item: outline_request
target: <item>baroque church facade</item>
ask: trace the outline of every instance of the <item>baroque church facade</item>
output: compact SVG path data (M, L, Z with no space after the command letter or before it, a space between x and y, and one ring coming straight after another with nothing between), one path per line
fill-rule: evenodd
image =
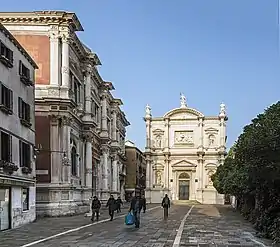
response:
M146 196L147 202L154 203L160 203L165 194L168 194L173 201L194 200L204 204L224 204L224 195L219 194L214 187L211 178L219 165L223 164L226 152L226 125L227 117L224 103L220 105L220 113L216 116L204 116L204 114L186 105L186 97L181 93L181 106L170 111L161 117L153 117L149 105L146 106L146 114L144 118L146 125L146 145L145 152L147 165L146 180Z

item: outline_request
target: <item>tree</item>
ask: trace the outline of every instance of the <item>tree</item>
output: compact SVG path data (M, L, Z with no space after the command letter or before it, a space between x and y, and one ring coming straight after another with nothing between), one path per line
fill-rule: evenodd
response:
M237 141L230 151L225 160L224 165L218 167L217 172L212 177L214 185L218 192L226 194L230 194L236 196L240 201L240 207L241 213L253 222L258 230L262 231L267 236L273 238L276 242L280 242L280 101L271 106L263 113L254 118L250 124L244 127L244 131L239 137Z

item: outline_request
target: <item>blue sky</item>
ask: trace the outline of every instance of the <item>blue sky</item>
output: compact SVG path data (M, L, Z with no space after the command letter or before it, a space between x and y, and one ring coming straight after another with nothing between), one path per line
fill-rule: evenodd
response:
M160 116L171 109L179 106L179 93L183 92L187 98L187 104L207 115L218 115L219 105L222 101L226 104L229 117L227 133L228 137L228 148L232 145L246 124L266 107L279 100L280 80L278 10L278 0L168 0L85 0L81 1L57 0L40 1L30 0L23 2L19 0L6 1L0 11L64 10L76 12L85 30L79 36L83 42L98 54L103 64L99 71L104 79L114 83L116 90L113 94L123 100L124 104L123 108L131 125L128 129L128 138L133 141L142 149L145 144L145 125L142 118L144 114L146 103L151 104L153 116Z

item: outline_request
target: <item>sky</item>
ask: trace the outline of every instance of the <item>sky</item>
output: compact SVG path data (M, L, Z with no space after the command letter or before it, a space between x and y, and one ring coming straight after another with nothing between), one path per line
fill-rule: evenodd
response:
M103 65L98 69L104 80L113 82L116 89L112 94L124 101L123 109L131 125L127 130L127 138L135 143L139 148L143 149L145 144L145 124L143 120L146 103L151 106L153 116L161 116L172 109L180 106L180 91L186 96L188 106L196 109L206 115L218 115L220 102L226 103L228 118L227 132L228 140L227 146L230 147L242 132L243 127L266 108L280 99L280 84L278 0L139 0L85 0L81 1L61 0L50 0L46 1L30 0L24 1L14 0L7 1L1 7L1 11L65 10L76 13L85 30L77 34L85 44L98 54Z

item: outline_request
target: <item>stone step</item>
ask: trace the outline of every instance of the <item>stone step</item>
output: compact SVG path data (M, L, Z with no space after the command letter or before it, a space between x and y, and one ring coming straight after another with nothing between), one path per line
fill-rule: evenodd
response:
M174 200L171 202L175 205L196 205L200 204L198 201L194 200Z

